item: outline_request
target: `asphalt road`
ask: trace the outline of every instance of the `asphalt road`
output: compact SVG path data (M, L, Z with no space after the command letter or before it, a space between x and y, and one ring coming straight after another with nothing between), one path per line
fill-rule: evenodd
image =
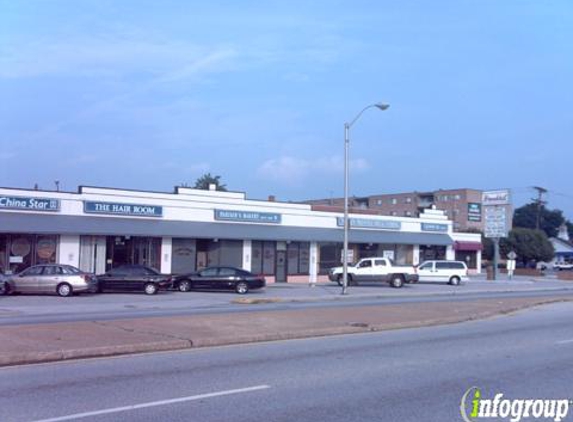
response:
M246 421L330 421L456 421L461 420L459 408L462 396L472 386L480 386L483 398L492 398L498 392L510 398L539 398L552 399L573 398L573 368L571 361L573 346L572 303L559 303L487 320L439 327L247 345L32 366L0 369L0 420L4 422L115 421L135 422ZM573 410L564 420L573 420Z
M97 320L102 321L137 318L215 314L225 313L353 306L379 306L410 303L477 300L475 299L569 296L573 296L573 286L569 283L515 283L501 284L477 283L460 286L421 284L413 286L407 285L400 289L395 289L374 284L350 288L350 295L341 297L339 287L332 285L310 288L306 286L275 286L243 296L227 292L165 292L152 296L141 294L111 294L85 295L63 298L52 295L21 295L0 297L0 326ZM271 299L271 303L241 304L233 303L234 299Z

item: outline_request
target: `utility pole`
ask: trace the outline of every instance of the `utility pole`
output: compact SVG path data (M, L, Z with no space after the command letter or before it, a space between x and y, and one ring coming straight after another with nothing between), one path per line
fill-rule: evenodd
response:
M531 199L536 203L537 207L536 226L536 230L539 230L541 225L541 212L542 208L546 203L547 202L543 200L543 196L546 192L547 194L547 189L537 186L532 187L536 190L538 194L537 198Z

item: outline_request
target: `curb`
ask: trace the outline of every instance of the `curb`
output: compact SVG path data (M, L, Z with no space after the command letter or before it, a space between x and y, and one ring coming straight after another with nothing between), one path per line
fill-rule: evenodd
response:
M321 297L315 297L307 296L287 298L247 298L233 299L228 303L243 305L259 304L278 303L296 303L317 302L338 301L358 299L398 299L428 297L439 297L458 296L466 294L471 295L475 294L502 293L543 292L552 293L569 292L573 293L573 288L565 286L561 287L534 289L520 291L512 289L497 290L492 292L486 291L475 290L455 292L442 292L408 293L392 295L385 295L381 293L351 294L344 295L339 294Z

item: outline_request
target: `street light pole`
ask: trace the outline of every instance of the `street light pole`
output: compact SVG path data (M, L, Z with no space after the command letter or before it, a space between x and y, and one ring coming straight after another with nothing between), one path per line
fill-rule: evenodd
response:
M381 103L375 103L367 106L359 112L353 120L344 124L345 133L344 138L345 142L344 159L344 214L343 223L344 227L343 252L343 272L342 295L347 294L348 280L348 254L349 232L349 181L349 156L350 134L350 129L352 126L361 116L367 109L375 107L382 111L388 109L389 105Z

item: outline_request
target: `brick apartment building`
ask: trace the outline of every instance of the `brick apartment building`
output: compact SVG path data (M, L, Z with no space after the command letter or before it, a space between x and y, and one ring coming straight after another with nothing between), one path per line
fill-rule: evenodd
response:
M440 190L429 192L415 192L373 195L365 197L349 197L349 206L355 212L362 210L382 215L417 218L423 210L435 206L436 209L443 210L447 217L453 221L454 231L464 232L471 231L483 231L484 223L482 213L482 190L464 189ZM345 198L331 198L329 199L309 200L304 202L312 205L319 209L337 209L343 207Z

